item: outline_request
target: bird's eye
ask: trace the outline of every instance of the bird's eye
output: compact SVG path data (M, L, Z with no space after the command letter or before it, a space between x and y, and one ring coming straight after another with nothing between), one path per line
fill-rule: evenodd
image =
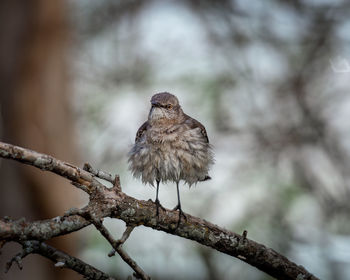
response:
M173 106L170 104L169 103L166 107L167 109L171 109Z

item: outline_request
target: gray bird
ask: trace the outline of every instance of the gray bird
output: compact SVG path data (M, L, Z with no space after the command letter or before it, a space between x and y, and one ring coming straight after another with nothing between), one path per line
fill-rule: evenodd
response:
M182 215L185 217L182 211L180 200L179 187L179 181L182 180L190 186L196 182L211 179L208 174L209 169L213 162L213 155L206 131L204 126L198 121L185 114L182 109L176 96L166 92L162 92L152 96L151 101L151 108L148 116L148 120L139 128L136 134L135 143L129 153L129 167L132 172L134 177L141 178L143 183L150 183L153 187L155 181L157 186L156 192L157 218L159 214L159 207L163 208L160 203L158 198L159 186L160 182L172 181L176 183L178 200L178 203L174 210L179 210L179 224Z

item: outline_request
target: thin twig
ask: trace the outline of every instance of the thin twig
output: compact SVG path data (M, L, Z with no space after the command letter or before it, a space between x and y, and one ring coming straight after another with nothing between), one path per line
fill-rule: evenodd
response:
M29 249L24 246L23 245L23 250L12 258L9 262L7 262L5 269L5 273L8 273L13 263L15 262L20 270L22 270L23 269L22 260L23 259L33 251Z
M121 247L129 237L131 233L135 227L136 226L127 226L121 238L117 240L116 246ZM115 250L114 248L108 255L110 257L114 256L116 251Z
M99 169L94 169L89 163L85 163L83 167L84 170L99 178L109 182L113 184L113 188L116 192L120 192L122 191L120 183L120 179L118 175L115 175L114 177L110 174L104 171L98 170Z
M105 238L110 244L112 247L120 256L135 272L135 277L141 279L145 280L149 280L151 279L133 259L122 249L120 245L122 244L119 240L115 240L108 230L103 224L102 221L95 218L88 212L86 212L83 217L90 221L92 223L93 223L96 228ZM130 234L134 227L129 227L124 233L122 239L126 239L123 242L123 244Z
M113 190L117 193L122 191L121 185L120 183L120 179L119 175L115 175L113 187Z
M244 230L242 234L243 241L245 241L247 238L248 231L246 230Z
M93 168L89 163L85 163L83 167L84 170L90 173L99 178L109 182L113 184L114 186L115 181L112 175L104 171L98 170Z

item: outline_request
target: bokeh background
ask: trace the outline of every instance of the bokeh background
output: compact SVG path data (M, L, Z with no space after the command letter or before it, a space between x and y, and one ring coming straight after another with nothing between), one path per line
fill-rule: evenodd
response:
M183 210L239 233L248 230L248 237L280 252L322 279L343 280L350 278L350 83L350 2L341 0L198 1L84 0L57 1L35 0L3 0L0 4L0 92L1 111L0 130L2 140L46 153L81 166L87 161L96 168L120 175L123 191L139 199L154 199L156 190L132 178L127 165L127 152L133 143L136 131L147 117L150 97L157 92L168 91L178 96L184 111L204 124L214 149L216 162L210 173L212 180L193 187L181 186ZM126 250L153 279L271 279L267 275L240 261L187 240L139 226L125 244ZM84 205L88 199L62 179L3 159L0 163L0 215L31 220L55 217L70 208ZM90 226L81 232L53 240L54 245L115 276L124 279L133 272L118 257L108 258L109 244ZM5 263L20 247L7 244L0 255L1 279L78 279L75 273L59 270L41 257L30 256L25 259L23 272L14 266L8 274L3 273ZM160 200L165 207L172 208L177 204L175 184L161 185ZM118 239L126 226L120 221L106 219L105 223Z

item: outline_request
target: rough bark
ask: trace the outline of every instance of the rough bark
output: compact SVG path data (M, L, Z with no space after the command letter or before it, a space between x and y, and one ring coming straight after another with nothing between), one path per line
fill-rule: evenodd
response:
M142 225L195 241L199 243L239 259L278 279L318 279L302 267L296 264L274 250L247 238L246 232L242 235L229 231L202 219L186 214L187 219L178 224L178 211L159 209L159 218L156 217L156 204L150 200L146 201L138 200L123 193L120 187L119 180L115 180L114 187L109 188L98 182L92 173L49 156L8 144L0 143L0 157L12 159L34 166L43 170L48 170L68 179L90 195L90 200L87 206L79 210L75 209L68 211L66 215L48 220L39 221L30 223L24 220L14 221L4 219L0 220L0 241L6 242L13 241L37 240L42 241L79 230L93 222L85 217L87 213L95 221L101 221L106 217L116 218L124 221L126 225L132 227Z

